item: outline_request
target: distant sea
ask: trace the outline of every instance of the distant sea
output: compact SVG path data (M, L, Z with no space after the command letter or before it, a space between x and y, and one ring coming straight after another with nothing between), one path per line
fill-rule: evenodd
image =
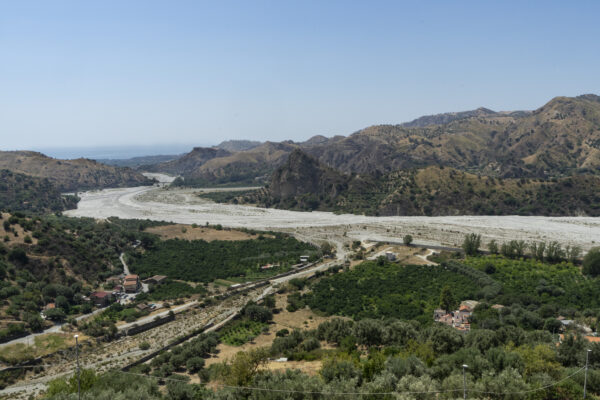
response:
M128 146L108 146L86 147L58 147L36 148L30 150L37 151L54 158L65 159L87 158L96 160L101 159L126 159L136 157L155 155L173 155L185 153L191 151L193 147L199 147L212 146L209 144L162 144L160 145Z

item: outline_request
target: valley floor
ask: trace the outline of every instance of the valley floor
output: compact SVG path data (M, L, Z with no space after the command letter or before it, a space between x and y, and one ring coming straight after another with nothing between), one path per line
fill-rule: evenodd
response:
M584 217L471 216L417 217L378 217L354 215L338 215L328 212L301 212L228 204L219 204L199 197L195 194L211 189L177 189L162 187L134 187L86 192L80 194L81 199L76 210L68 210L65 214L78 217L106 218L112 217L160 220L188 224L220 224L228 227L283 231L293 233L297 238L313 242L328 241L336 244L339 251L343 251L343 245L351 240L374 241L401 241L404 235L411 234L417 244L459 247L466 233L481 233L484 243L494 239L500 242L516 239L530 241L558 241L565 245L579 245L584 251L600 244L600 218Z

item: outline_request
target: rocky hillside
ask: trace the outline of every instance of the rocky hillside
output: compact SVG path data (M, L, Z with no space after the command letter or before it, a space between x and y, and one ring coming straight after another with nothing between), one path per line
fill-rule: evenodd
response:
M206 148L200 147L195 147L192 151L180 157L173 160L152 165L147 165L139 168L141 170L151 172L160 172L169 174L186 176L198 170L203 165L214 158L221 158L229 156L232 154L230 151L215 147Z
M428 167L420 169L401 170L377 177L372 175L344 174L324 165L314 158L296 149L290 156L287 162L274 173L268 186L253 196L236 199L237 202L253 202L262 205L289 209L330 211L376 215L544 215L552 216L565 215L581 215L600 216L600 176L584 175L547 180L536 178L496 178L472 174L447 167Z
M243 140L227 140L229 141L224 141L217 145L216 147L230 152L234 152L248 150L252 149L261 145L263 143L259 141Z
M147 167L148 171L174 173L184 177L180 184L203 186L219 184L253 184L265 182L271 173L285 162L289 154L295 149L301 149L324 164L341 172L373 175L377 177L403 169L445 166L464 171L502 178L541 178L562 177L572 174L600 174L600 97L595 95L555 98L539 109L532 111L498 112L483 108L471 111L426 116L404 124L370 126L347 137L337 136L330 138L316 136L305 142L298 143L287 141L279 143L267 142L251 149L233 152L216 148L198 148L178 160Z
M89 189L146 185L154 182L141 174L128 168L121 168L105 165L89 159L61 160L48 157L40 153L28 151L0 151L0 169L5 169L22 174L40 178L46 178L57 187L60 192L68 192Z
M181 155L153 155L151 156L142 156L123 159L96 159L96 161L103 164L121 167L137 168L143 166L156 164L171 161L181 157Z
M233 153L219 157L214 157L203 162L193 169L180 170L184 180L178 180L177 183L192 186L235 185L252 185L263 184L267 177L273 172L275 168L283 164L292 150L298 146L286 142L280 143L267 142L250 150ZM182 158L192 155L193 151Z
M385 174L400 169L438 165L448 166L467 171L477 171L484 174L501 177L539 177L562 176L569 173L588 173L597 174L600 170L600 96L586 95L574 98L558 97L531 113L491 113L455 120L446 124L412 128L401 125L382 125L366 128L342 140L309 150L311 154L328 165L346 172Z
M38 213L62 211L62 210L75 208L77 201L76 196L62 196L60 192L55 185L46 178L37 178L17 173L7 170L0 170L0 209L4 210L19 211L29 211Z

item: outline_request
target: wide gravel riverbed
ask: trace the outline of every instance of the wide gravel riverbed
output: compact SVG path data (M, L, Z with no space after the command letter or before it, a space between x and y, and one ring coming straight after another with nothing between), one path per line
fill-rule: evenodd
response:
M112 217L161 220L179 223L218 224L229 227L243 227L264 230L270 229L290 232L305 240L328 240L339 244L352 239L369 240L401 240L402 236L408 233L412 234L416 243L436 245L459 246L465 234L473 232L481 234L484 242L494 239L500 242L516 239L546 241L556 240L565 245L579 245L585 250L600 245L600 218L586 217L460 216L428 217L377 217L354 215L338 215L328 212L301 212L216 203L196 196L201 189L172 189L164 187L134 187L132 188L110 189L80 193L81 200L76 210L66 211L67 216L105 218Z

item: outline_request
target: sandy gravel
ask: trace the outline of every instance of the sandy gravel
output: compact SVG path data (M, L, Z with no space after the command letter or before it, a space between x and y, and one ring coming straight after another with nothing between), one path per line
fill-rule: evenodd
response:
M600 218L586 217L533 217L511 216L457 216L435 217L377 217L354 215L338 215L328 212L302 212L262 208L240 205L218 204L195 195L201 190L187 189L174 189L151 187L135 187L86 192L82 193L78 208L64 213L71 216L102 218L113 216L167 221L186 224L219 224L230 227L242 227L258 229L272 229L294 233L297 237L315 242L326 240L336 243L339 249L342 244L351 240L401 240L402 236L409 233L413 236L415 243L423 244L456 246L460 244L465 234L473 232L482 234L484 242L495 239L501 242L513 239L558 241L564 244L578 245L586 249L600 244Z

